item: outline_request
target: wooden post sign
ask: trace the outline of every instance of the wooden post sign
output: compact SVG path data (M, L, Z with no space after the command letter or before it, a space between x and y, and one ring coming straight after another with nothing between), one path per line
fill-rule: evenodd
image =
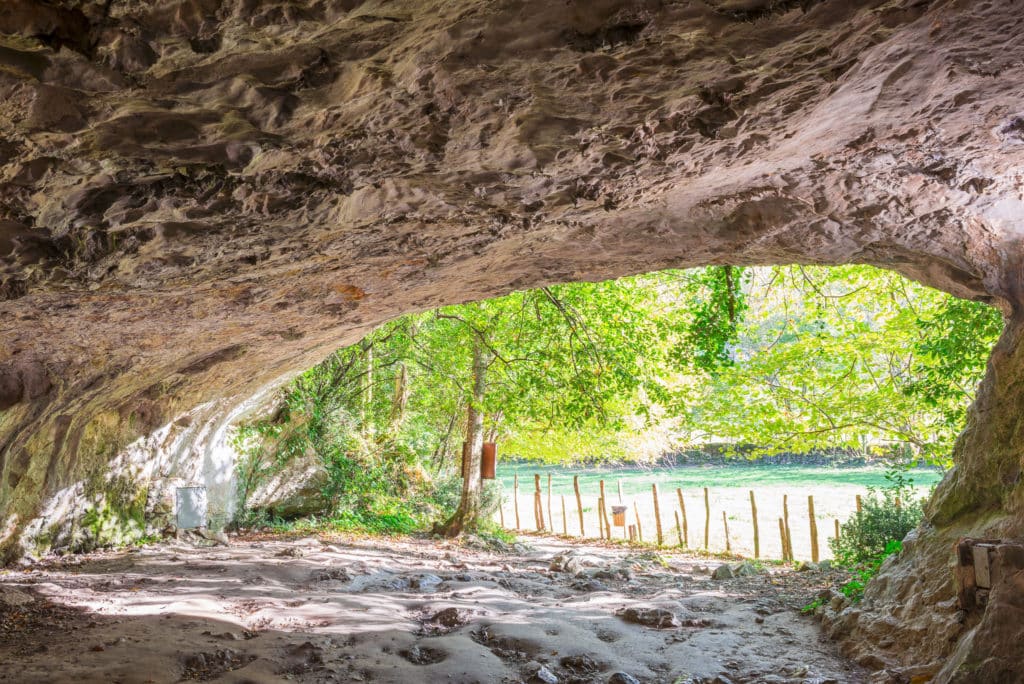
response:
M614 526L619 527L626 527L626 515L627 507L624 505L613 505L612 508Z
M496 443L492 442L484 442L481 457L481 479L495 479L496 475Z

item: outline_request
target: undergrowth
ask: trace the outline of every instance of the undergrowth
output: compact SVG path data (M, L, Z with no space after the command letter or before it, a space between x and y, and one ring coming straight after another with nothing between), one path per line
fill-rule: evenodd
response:
M869 488L869 495L862 499L862 509L854 514L841 528L839 537L830 539L829 543L835 557L834 564L850 573L851 578L839 587L839 592L853 603L861 601L870 580L876 575L886 559L902 550L902 539L921 522L923 515L924 500L915 496L913 481L907 474L908 466L891 468L886 474L888 485L879 489ZM820 598L803 607L804 612L813 612L826 601Z

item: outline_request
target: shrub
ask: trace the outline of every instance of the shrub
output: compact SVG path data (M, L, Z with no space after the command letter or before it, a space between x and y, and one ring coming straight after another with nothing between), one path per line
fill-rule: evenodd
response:
M839 589L850 601L857 602L862 598L867 584L877 573L883 562L891 555L898 553L902 550L902 541L890 541L882 552L873 557L861 562L853 568L853 577Z
M440 480L435 483L431 499L439 510L439 518L444 519L454 513L458 506L460 501L462 485L462 477L458 474ZM500 480L486 480L483 484L480 520L489 520L497 513L502 497L502 489Z
M885 475L890 484L880 489L869 489L869 495L862 500L862 509L842 525L839 538L828 540L837 563L850 567L872 562L880 556L884 559L892 543L902 541L906 535L918 525L923 516L923 499L916 497L912 485L912 480L906 476L904 468L893 468Z

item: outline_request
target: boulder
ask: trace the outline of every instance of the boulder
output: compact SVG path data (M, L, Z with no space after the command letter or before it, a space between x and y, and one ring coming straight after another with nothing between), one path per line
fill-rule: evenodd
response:
M324 510L328 503L321 492L329 477L320 460L314 454L305 454L291 460L281 469L257 485L247 498L246 505L250 509L264 511L286 519L318 513Z

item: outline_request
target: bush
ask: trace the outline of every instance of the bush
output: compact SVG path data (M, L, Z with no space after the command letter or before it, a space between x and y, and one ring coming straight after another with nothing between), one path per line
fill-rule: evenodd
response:
M456 474L436 482L430 499L436 506L439 512L438 519L446 519L455 512L460 502L462 486L462 479L460 475ZM502 499L502 488L500 480L485 480L483 484L480 520L490 520L497 512Z
M850 601L857 602L862 598L867 584L877 573L883 562L891 555L899 553L902 549L902 541L890 541L881 553L860 563L852 568L853 577L839 589Z
M890 484L881 489L869 489L869 495L862 500L862 509L841 526L840 538L828 540L837 563L851 568L883 559L893 551L888 552L894 542L898 543L919 524L923 516L923 499L917 498L912 487L913 481L906 476L904 468L893 468L885 475Z

